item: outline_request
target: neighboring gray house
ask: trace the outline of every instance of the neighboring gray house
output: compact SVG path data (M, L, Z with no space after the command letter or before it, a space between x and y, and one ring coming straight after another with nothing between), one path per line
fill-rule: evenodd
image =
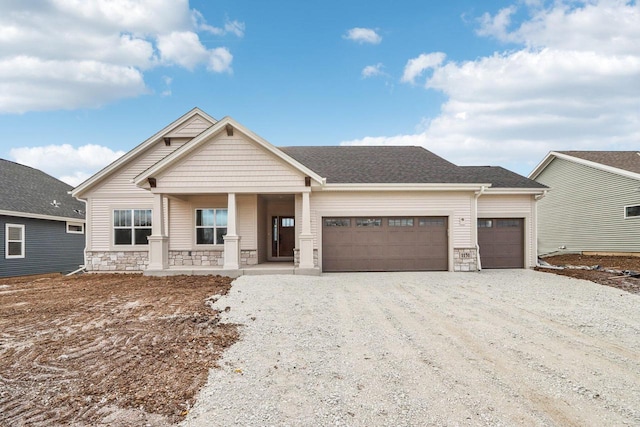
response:
M538 254L543 255L560 252L610 254L640 254L640 153L636 151L560 151L549 153L528 177L550 187L550 191L538 204Z
M84 263L85 227L85 205L68 194L72 187L38 170L0 158L0 277L4 277L57 272L67 272L75 270Z

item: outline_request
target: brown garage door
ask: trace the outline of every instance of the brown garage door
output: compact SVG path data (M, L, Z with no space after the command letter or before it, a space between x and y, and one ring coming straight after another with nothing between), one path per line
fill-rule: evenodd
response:
M375 217L323 217L322 252L322 271L403 271L448 270L447 250L448 252L447 217Z
M489 219L483 218L478 220L478 241L480 249L480 257L482 268L524 268L524 221L520 218L493 218Z

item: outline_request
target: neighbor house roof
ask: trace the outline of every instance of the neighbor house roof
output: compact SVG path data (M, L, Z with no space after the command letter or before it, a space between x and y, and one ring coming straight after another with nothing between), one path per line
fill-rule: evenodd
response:
M493 188L546 188L545 186L500 167L460 167L421 147L411 146L302 146L298 147L280 147L282 151L327 179L327 183L350 183L407 184L416 183L420 184L441 183L491 183Z
M640 174L640 152L636 151L557 151L560 153L608 166Z
M39 170L6 160L0 159L0 214L7 215L47 219L84 221L85 215L85 204L75 199L68 193L73 187Z
M529 175L529 178L534 179L556 158L562 159L610 172L640 180L640 152L636 151L551 151L547 155L536 167Z

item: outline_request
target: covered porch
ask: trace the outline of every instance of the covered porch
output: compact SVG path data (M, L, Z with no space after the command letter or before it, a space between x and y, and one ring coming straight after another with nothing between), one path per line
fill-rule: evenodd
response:
M187 274L218 274L233 277L254 274L292 274L315 275L321 274L314 255L314 239L311 232L310 187L304 187L301 192L299 186L296 192L260 193L241 192L180 194L150 190L153 194L152 231L148 239L148 264L144 274L157 276Z

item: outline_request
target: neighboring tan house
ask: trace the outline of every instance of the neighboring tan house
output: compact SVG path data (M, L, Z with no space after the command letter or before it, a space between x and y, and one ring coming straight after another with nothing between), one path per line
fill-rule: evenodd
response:
M228 116L218 121L195 108L74 189L73 195L87 203L87 269L93 271L144 271L148 274L212 273L236 275L262 272L260 268L280 266L299 275L333 271L378 271L423 270L477 271L481 260L484 267L527 268L536 264L536 198L546 190L543 185L498 167L459 167L420 147L275 147ZM476 256L479 243L481 259Z
M0 158L0 277L14 276L58 272L68 272L76 270L84 262L83 251L85 242L84 229L85 207L83 203L73 198L69 193L72 187L36 169L9 161Z
M636 151L560 151L549 153L528 177L550 187L551 191L538 204L538 254L543 255L565 252L573 253L622 254L640 254L640 153Z

